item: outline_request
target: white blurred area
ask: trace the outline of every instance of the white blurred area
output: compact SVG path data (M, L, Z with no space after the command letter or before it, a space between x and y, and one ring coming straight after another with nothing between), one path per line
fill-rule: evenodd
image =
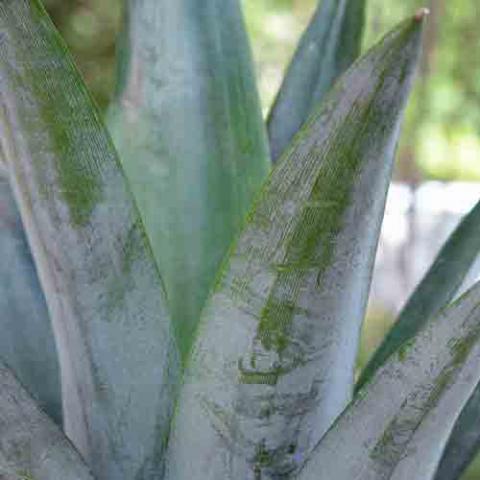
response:
M410 294L423 276L441 247L460 220L480 199L480 183L454 182L445 183L437 182L425 182L414 188L405 184L395 183L391 185L388 196L385 216L376 261L370 300L370 310L381 311L395 315L401 308ZM480 278L480 257L473 267L461 290L468 288L476 279Z

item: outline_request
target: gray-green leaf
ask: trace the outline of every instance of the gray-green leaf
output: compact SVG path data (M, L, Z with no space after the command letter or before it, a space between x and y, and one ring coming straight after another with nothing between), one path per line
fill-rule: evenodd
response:
M88 469L70 443L60 430L39 407L19 383L8 368L0 360L0 478L4 479L21 480L94 480Z
M480 252L480 201L460 223L444 245L426 274L402 310L397 320L366 366L356 386L357 391L363 386L394 351L416 334L426 321L452 300L460 288L472 265Z
M51 315L58 347L61 371L65 430L99 478L149 479L160 474L172 407L172 394L177 380L178 358L161 280L137 210L110 138L64 45L38 0L1 0L0 5L0 103L3 107L0 118L0 141L7 160L10 177Z
M0 265L0 356L10 367L43 409L60 425L61 421L61 399L59 369L56 350L49 315L19 214L13 198L13 194L6 179L0 177L0 255L2 259Z
M289 66L286 75L270 113L267 122L272 160L276 161L284 151L316 106L323 98L340 74L345 71L360 53L365 11L365 0L321 0L310 24L304 34Z
M369 383L365 386L323 439L297 480L405 480L429 480L433 478L444 448L457 417L480 379L480 282L460 299L429 321L411 341L405 344L381 366Z
M129 0L119 59L120 80L116 97L109 114L109 125L126 172L137 200L155 255L164 279L179 346L184 359L188 354L203 305L220 262L241 225L255 195L265 179L269 169L269 156L265 130L261 116L249 48L238 0Z
M457 480L467 468L478 452L480 448L480 383L478 383L457 421L448 442L444 452L434 480Z
M412 74L419 55L422 22L410 19L393 31L345 74L320 109L310 119L284 158L278 163L251 213L245 229L233 247L205 309L180 398L169 448L166 479L171 480L193 478L216 480L231 478L278 478L299 468L318 441L351 399L356 352L368 291L402 113L412 82Z

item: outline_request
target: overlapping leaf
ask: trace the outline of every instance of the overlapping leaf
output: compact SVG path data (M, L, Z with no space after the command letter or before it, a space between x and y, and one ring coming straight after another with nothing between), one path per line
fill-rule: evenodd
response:
M7 362L16 375L46 412L59 424L61 424L61 401L59 369L56 349L47 308L13 196L7 180L0 177L0 255L2 259L0 265L0 358Z
M119 59L120 78L116 98L110 110L109 123L118 150L137 201L165 283L179 344L185 358L189 350L200 312L221 260L234 236L238 231L255 194L266 177L269 166L268 146L261 116L248 45L238 0L129 0Z
M268 118L267 122L272 160L277 160L313 110L332 86L337 77L347 69L360 52L365 10L365 0L321 0L311 21L299 44Z
M0 433L1 437L0 446L0 478L16 480L50 480L54 479L71 480L94 480L88 469L70 443L59 429L37 405L4 364L0 362Z
M160 475L172 406L172 394L177 378L177 353L166 308L162 283L138 214L109 136L64 45L38 0L5 0L0 3L0 101L4 108L0 120L0 137L10 176L52 318L61 366L65 430L99 478L128 478L140 480Z
M167 479L200 478L207 480L231 478L278 478L299 468L324 433L350 400L353 387L353 374L360 329L364 312L402 112L411 85L412 73L418 57L421 33L421 18L414 18L400 25L346 73L321 108L310 119L285 156L278 164L257 201L243 232L233 247L204 312L176 415L168 456Z
M322 440L304 469L298 476L298 480L349 480L353 478L360 480L429 480L433 478L444 448L456 419L480 379L480 283L459 300L429 321L411 341L403 345L377 372Z
M410 298L393 326L366 366L357 384L357 390L370 379L387 358L405 342L412 338L428 320L431 317L452 300L458 291L480 251L480 203L478 203L460 223L440 251L427 273Z
M457 421L447 444L437 471L435 476L435 480L458 480L480 450L480 382L470 397L466 405L462 411Z

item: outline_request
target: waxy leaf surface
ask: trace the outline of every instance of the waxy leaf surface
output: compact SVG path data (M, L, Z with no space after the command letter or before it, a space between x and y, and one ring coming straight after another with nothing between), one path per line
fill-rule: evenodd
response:
M457 421L447 444L435 476L435 480L455 480L459 479L475 457L480 449L480 382L475 389L461 413Z
M397 320L366 366L356 386L358 391L374 374L379 367L385 363L386 359L404 343L413 337L429 319L445 306L455 297L480 251L480 202L461 221L440 251L428 271L403 308Z
M110 138L61 39L38 0L2 0L0 4L0 103L2 107L0 122L2 150L5 154L11 181L52 318L60 360L65 431L100 480L122 478L141 480L160 475L172 407L172 395L177 377L178 358L161 280L137 210Z
M0 478L7 480L94 480L80 456L57 426L38 406L6 366L0 361Z
M456 419L480 379L480 284L476 284L468 293L428 322L411 341L403 345L377 372L365 386L323 439L300 474L297 480L378 480L429 480L433 478L439 461Z
M7 179L0 178L0 274L0 358L8 364L22 383L35 398L39 404L57 423L61 424L61 405L60 376L56 349L48 311L18 211Z
M276 162L314 109L330 89L335 81L350 65L360 53L365 11L365 0L322 0L319 4L309 25L303 36L286 73L285 77L271 111L267 122L272 160Z
M164 280L180 349L185 359L189 351L199 317L216 272L229 245L240 228L254 196L267 176L269 165L268 147L260 110L247 39L238 0L129 0L119 56L120 79L115 100L109 112L109 125L122 162L136 198Z
M292 146L275 168L250 215L246 226L231 251L203 314L179 403L170 442L166 478L170 480L199 477L210 480L246 478L274 479L299 469L318 441L351 399L355 361L360 330L364 313L402 113L411 85L413 71L419 55L422 21L410 19L389 34L341 78L321 109L314 113Z

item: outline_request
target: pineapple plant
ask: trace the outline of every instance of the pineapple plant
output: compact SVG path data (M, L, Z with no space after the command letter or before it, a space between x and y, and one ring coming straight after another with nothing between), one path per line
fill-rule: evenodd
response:
M364 0L322 0L298 47L266 123L262 121L246 32L238 0L127 0L119 44L117 88L106 118L102 118L60 38L39 0L0 0L0 246L3 260L0 272L0 478L7 480L191 480L458 479L480 445L480 284L457 299L455 295L479 251L480 203L465 217L451 236L357 382L354 373L359 338L402 117L415 73L427 11L423 9L404 21L359 58L365 4Z

